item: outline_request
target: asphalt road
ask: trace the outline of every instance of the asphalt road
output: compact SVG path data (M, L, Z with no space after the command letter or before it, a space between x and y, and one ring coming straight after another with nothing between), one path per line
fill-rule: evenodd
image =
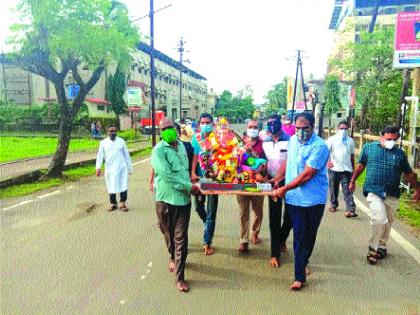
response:
M212 257L202 254L202 238L203 226L196 213L192 211L190 230L190 242L186 273L192 289L186 295L176 290L173 275L167 272L167 256L162 235L158 229L152 195L148 190L149 162L137 163L130 178L129 201L130 211L126 213L119 211L106 213L107 196L103 178L90 177L73 184L29 196L0 201L2 225L2 245L1 314L23 314L420 314L420 264L392 239L389 245L390 256L376 266L367 265L365 258L369 228L369 218L359 210L359 217L351 220L344 218L343 210L333 214L326 212L320 227L317 243L310 264L312 272L308 279L308 285L300 292L288 291L293 278L293 253L291 249L292 236L288 242L289 249L282 259L282 266L277 269L269 268L269 239L267 201L265 207L262 231L263 244L251 247L250 255L242 256L237 251L239 239L238 207L234 196L220 197L214 245L217 251Z

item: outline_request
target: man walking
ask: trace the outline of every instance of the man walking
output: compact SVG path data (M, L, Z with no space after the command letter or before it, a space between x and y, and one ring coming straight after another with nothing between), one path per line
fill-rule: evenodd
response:
M355 191L355 183L357 179L366 167L366 176L363 191L372 213L371 218L371 235L369 241L369 245L367 259L370 264L375 265L378 259L384 259L387 255L387 242L389 238L392 224L394 217L392 208L384 202L387 199L394 199L400 197L400 191L399 187L401 175L403 172L407 180L415 191L413 198L416 202L420 200L420 190L417 186L417 176L411 169L404 151L396 146L396 142L399 137L399 131L397 126L387 126L382 130L380 141L373 142L365 144L362 150L357 166L350 183L349 187L350 191Z
M283 184L284 178L284 169L287 157L288 142L290 137L282 131L281 119L279 115L273 114L267 119L267 128L271 136L263 144L264 153L267 159L267 169L269 180L274 186L276 188ZM283 225L281 221L282 215L282 198L275 198L269 197L269 223L271 243L271 253L270 266L275 267L280 267L280 252L286 250L286 241L292 227L290 216L286 209L284 210ZM283 169L283 175L279 175Z
M326 143L330 152L330 158L327 164L329 171L329 179L330 201L331 205L329 209L330 212L336 212L339 204L338 201L339 186L341 182L345 202L346 204L346 209L345 216L348 218L357 217L353 195L353 193L349 191L349 185L352 175L354 167L354 159L355 145L354 141L348 134L349 124L345 121L341 121L338 125L338 130L337 134L329 138Z
M264 196L250 196L238 195L237 198L240 208L240 245L238 249L240 253L247 253L249 249L248 246L249 239L250 213L250 206L252 206L253 214L253 219L251 223L252 235L252 242L255 244L259 244L263 241L258 237L260 230L263 217L263 212ZM247 124L247 128L245 140L245 148L250 157L257 158L265 158L262 142L259 138L259 129L257 120L250 120Z
M117 209L116 193L120 193L120 210L124 211L128 211L126 204L127 199L128 181L128 174L133 172L132 171L131 159L125 142L122 138L116 136L116 127L112 126L108 128L108 137L102 140L101 140L96 160L96 176L101 177L101 167L104 160L105 160L105 178L110 200L110 206L108 211L112 211Z
M277 189L274 194L280 198L285 197L286 208L292 217L294 238L293 244L295 263L295 280L290 289L299 291L306 282L306 276L309 272L307 266L315 244L317 233L323 214L327 199L328 187L327 169L326 165L328 160L329 152L328 148L323 140L314 133L314 126L315 120L312 114L304 112L296 115L296 134L291 138L288 148L288 155L286 169L286 185Z
M154 173L154 184L157 215L160 229L164 236L170 257L169 266L169 272L175 272L176 278L176 285L178 290L184 292L189 291L189 286L185 279L184 273L186 260L188 252L188 230L190 218L191 204L190 193L197 194L199 190L198 186L193 186L190 180L188 160L186 151L184 146L181 142L177 140L177 133L172 120L165 118L160 123L160 127L162 139L155 147L152 152L151 162Z
M206 196L201 194L195 197L195 209L205 225L203 239L204 247L203 245L205 255L212 255L215 251L212 246L212 240L214 235L218 202L218 195L207 195L207 210L205 207ZM204 175L205 171L199 166L198 159L199 154L205 153L204 143L213 131L213 118L209 113L204 113L200 115L199 126L199 131L194 136L192 140L192 145L194 149L194 154L192 164L192 173L191 178L193 182L199 181L199 177Z

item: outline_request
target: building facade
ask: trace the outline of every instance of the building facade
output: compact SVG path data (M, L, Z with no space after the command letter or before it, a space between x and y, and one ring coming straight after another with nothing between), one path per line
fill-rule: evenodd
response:
M154 53L155 61L155 99L156 109L164 111L168 117L175 119L184 118L196 119L203 112L213 113L216 102L217 96L212 90L208 93L206 78L183 65L161 52L155 49ZM8 65L2 62L0 72L0 102L25 105L56 101L56 94L53 84L44 78L14 66ZM150 117L151 100L150 89L150 61L151 47L144 43L139 43L136 52L133 56L133 60L127 82L127 88L140 88L143 102L137 109L138 117ZM111 65L106 69L97 83L88 94L87 98L105 100L107 79L108 75L115 72L116 67ZM65 84L67 88L68 96L72 93L70 88L76 84L70 72L66 78ZM89 79L91 72L86 68L80 67L80 76L85 80ZM182 70L182 82L180 75ZM180 102L180 94L183 96Z

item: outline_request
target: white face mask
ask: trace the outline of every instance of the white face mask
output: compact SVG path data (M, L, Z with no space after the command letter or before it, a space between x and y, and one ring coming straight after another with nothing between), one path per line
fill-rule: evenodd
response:
M395 146L396 142L395 140L387 140L389 141L384 141L384 147L389 150L390 150Z
M259 133L258 129L254 129L248 128L247 131L247 136L251 138L257 138Z
M346 129L340 129L339 131L338 129L338 134L342 136L342 138L345 138L348 134L348 130Z

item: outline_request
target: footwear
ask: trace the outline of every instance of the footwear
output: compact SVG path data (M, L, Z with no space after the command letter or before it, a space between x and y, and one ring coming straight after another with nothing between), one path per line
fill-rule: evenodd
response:
M269 264L271 267L275 267L276 268L280 267L280 259L277 257L272 257L270 260Z
M378 248L377 253L377 259L379 260L384 259L387 255L387 249L385 248Z
M346 212L345 213L345 217L348 218L354 218L358 216L357 214L353 212L348 211Z
M129 210L126 205L125 203L121 203L119 209L122 211L127 212Z
M184 281L178 281L176 285L177 289L181 292L187 292L189 291L189 287L188 282Z
M255 234L252 238L252 240L253 244L257 245L262 243L262 239L260 238L256 235Z
M214 254L215 251L214 248L213 248L209 245L204 245L204 254L206 255L210 255Z
M329 207L328 211L329 209L329 212L336 212L337 210L337 208L335 207Z
M280 245L280 252L284 252L283 253L287 251L287 247L285 242L282 242Z
M310 270L306 265L305 270L305 274L306 276L310 274L312 272Z
M116 204L111 204L109 208L106 210L110 212L116 210L118 208Z
M290 289L294 291L298 291L302 289L305 285L306 284L305 282L295 281L290 287Z
M171 272L175 272L176 266L175 262L174 260L170 260L168 267L168 271Z
M370 247L369 246L369 251L367 256L367 260L370 265L374 265L376 264L378 259L378 255L377 251L376 251Z
M238 249L238 250L241 254L245 254L248 253L249 249L248 247L248 243L241 243Z

